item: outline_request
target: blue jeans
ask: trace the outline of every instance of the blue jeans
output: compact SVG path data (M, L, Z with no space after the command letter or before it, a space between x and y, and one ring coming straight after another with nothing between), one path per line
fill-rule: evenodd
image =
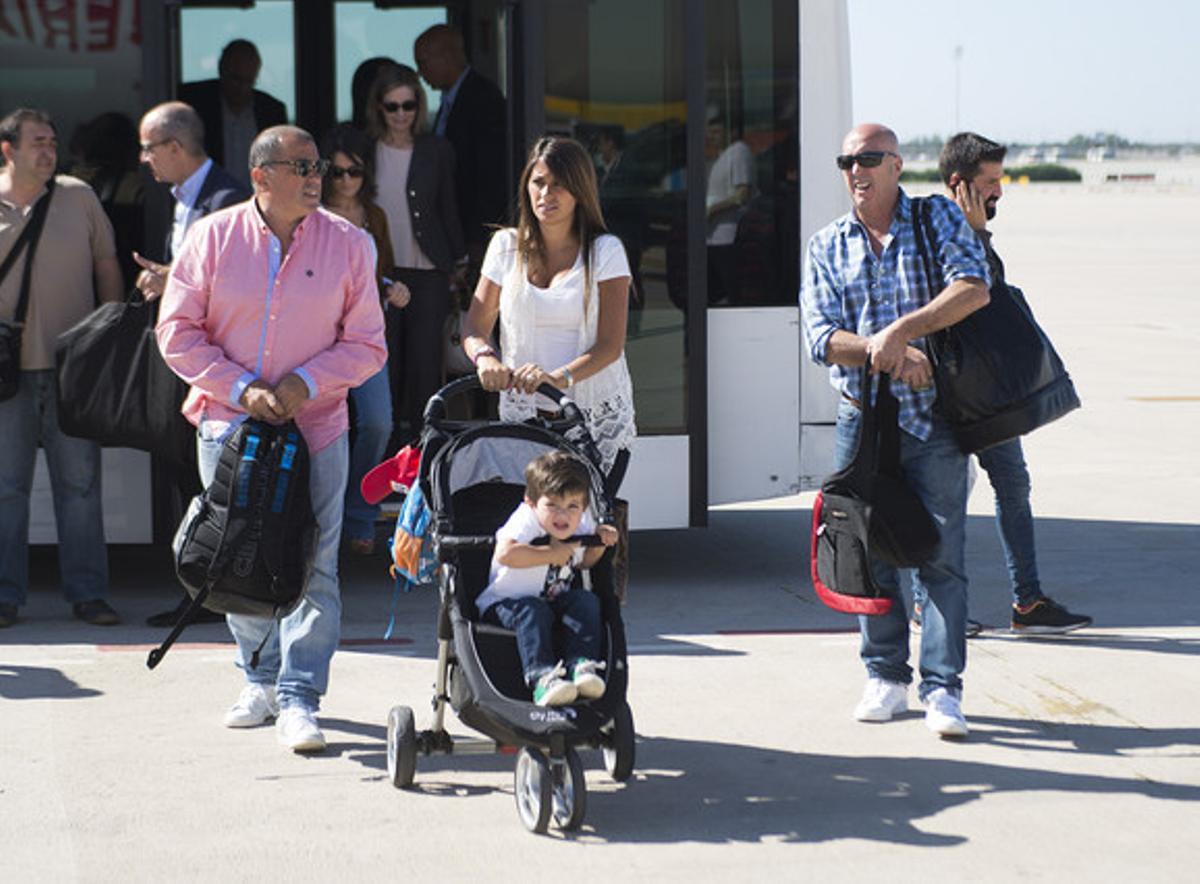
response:
M102 513L100 448L96 443L63 434L57 420L56 379L54 370L22 371L16 396L0 403L0 603L21 606L27 599L30 507L30 497L39 441L45 452L51 485L58 538L57 549L64 597L72 603L106 598L108 589L108 565Z
M994 493L996 525L1004 553L1015 605L1028 605L1043 597L1037 567L1033 517L1030 504L1031 483L1019 438L985 449L977 455L980 465L987 474ZM925 594L923 586L918 579L914 579L913 586L914 601L923 605Z
M326 692L331 661L340 637L341 604L338 577L338 556L344 491L348 469L348 440L345 432L331 444L310 456L310 496L319 531L314 566L302 603L283 620L229 614L226 620L237 644L237 664L249 682L275 687L281 706L299 705L314 711L319 708L320 697ZM223 440L209 437L202 422L198 435L198 457L201 482L207 487L213 479ZM257 668L250 668L250 658L266 637Z
M349 477L345 495L343 532L348 539L374 539L374 528L380 509L378 505L367 504L361 494L360 485L364 474L383 460L393 427L388 371L386 366L359 386L350 390L349 395L355 410L355 438L350 450Z
M967 581L964 558L967 485L967 458L960 451L946 423L935 415L931 437L925 442L901 431L901 471L940 527L941 542L935 558L915 570L927 593L921 637L919 694L922 699L939 686L960 694L966 658ZM911 683L908 619L903 604L896 604L887 615L860 616L861 654L869 674L895 683ZM844 400L839 404L835 456L838 469L850 463L856 445L861 415L857 408ZM872 563L874 578L881 586L900 598L898 569L876 558Z
M599 659L601 647L599 599L589 590L576 588L561 593L551 601L537 595L499 599L484 612L483 619L515 631L525 679L531 687L561 659L569 666L580 658ZM556 625L561 625L562 655L555 653L554 631Z
M1030 504L1031 480L1024 460L1020 439L1016 438L984 450L977 455L980 466L986 471L994 492L996 525L1004 553L1015 603L1024 606L1042 598L1036 559L1033 516Z

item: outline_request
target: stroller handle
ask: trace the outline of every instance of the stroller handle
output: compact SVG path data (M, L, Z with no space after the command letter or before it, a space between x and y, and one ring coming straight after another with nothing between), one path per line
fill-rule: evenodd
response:
M599 535L594 533L583 535L574 535L565 539L563 542L570 544L576 544L582 547L598 547L604 545ZM551 539L547 534L530 541L530 545L537 547L550 545Z
M495 544L495 535L439 535L437 541L440 547L447 549L478 549L485 548L490 550ZM603 546L603 542L597 533L596 534L574 535L568 538L563 542L577 544L582 547L596 547ZM530 546L542 547L551 545L549 535L530 540Z
M425 424L440 429L445 418L446 401L482 388L478 375L471 374L457 379L443 387L428 400L423 416ZM536 392L554 401L562 415L562 419L567 427L584 423L583 414L572 398L563 391L550 384L541 384Z

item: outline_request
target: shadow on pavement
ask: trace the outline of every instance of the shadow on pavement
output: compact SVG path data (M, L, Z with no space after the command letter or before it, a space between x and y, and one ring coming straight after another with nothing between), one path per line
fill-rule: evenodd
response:
M853 629L853 619L822 607L811 590L807 550L810 510L713 510L708 528L635 532L631 545L631 586L625 616L629 645L656 644L654 653L719 655L731 652L687 642L682 636L761 631ZM1098 629L1200 626L1200 594L1193 591L1200 568L1200 525L1038 519L1037 532L1039 562L1044 591L1073 609L1093 616ZM125 619L124 626L102 629L75 622L59 590L55 547L39 546L31 549L31 590L20 623L0 632L0 644L102 643L139 645L160 640L167 632L142 625L145 617L177 603L178 587L168 552L156 547L118 546L110 547L111 601ZM365 559L344 557L341 563L344 607L343 635L368 647L379 643L394 607L385 555ZM968 519L968 570L971 580L971 616L988 623L1007 624L1010 610L1007 578L992 518L974 515ZM421 656L432 647L437 593L426 587L401 595L395 607L398 635L413 639ZM1073 642L1115 649L1187 654L1197 651L1193 640L1136 636L1091 636L1085 631L1072 636ZM208 640L225 632L220 625L192 627L184 636Z
M628 786L611 791L590 788L585 833L611 843L758 842L764 839L804 842L856 839L947 848L970 840L956 831L931 831L921 825L946 811L993 794L1050 791L1074 793L1135 794L1155 799L1200 802L1200 787L1123 778L1068 773L940 758L845 757L764 749L750 746L645 737L638 743L638 769ZM1138 743L1145 730L1106 728L1102 741ZM1110 733L1121 729L1132 732L1127 738ZM1086 726L1072 725L1070 730L1086 730ZM1024 729L1028 722L1011 722Z
M74 699L100 696L103 692L93 689L83 687L57 669L43 667L0 664L0 698L15 700L42 699Z

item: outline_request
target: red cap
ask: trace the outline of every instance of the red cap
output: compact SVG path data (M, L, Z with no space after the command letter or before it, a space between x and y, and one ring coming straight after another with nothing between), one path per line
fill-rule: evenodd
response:
M373 468L365 474L360 484L360 488L363 499L369 504L376 504L394 492L406 493L417 478L420 464L420 450L406 445L393 456Z

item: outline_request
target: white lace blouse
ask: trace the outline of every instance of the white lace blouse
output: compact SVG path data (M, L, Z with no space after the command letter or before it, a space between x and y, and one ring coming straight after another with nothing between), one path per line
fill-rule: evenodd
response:
M596 239L592 247L591 284L586 294L582 251L571 271L544 289L530 283L517 251L515 230L503 229L492 237L482 268L482 275L501 287L500 310L500 347L503 361L509 368L532 362L551 372L592 347L597 337L599 306L598 284L606 280L631 275L625 251L619 239L606 233ZM632 385L623 351L619 358L590 377L576 382L569 393L583 411L591 434L601 454L603 470L610 470L620 449L630 447L636 435ZM536 415L536 396L507 390L500 395L500 415L503 420L521 421ZM563 340L573 311L575 346L570 348L569 334ZM539 360L550 358L561 360L549 365Z

